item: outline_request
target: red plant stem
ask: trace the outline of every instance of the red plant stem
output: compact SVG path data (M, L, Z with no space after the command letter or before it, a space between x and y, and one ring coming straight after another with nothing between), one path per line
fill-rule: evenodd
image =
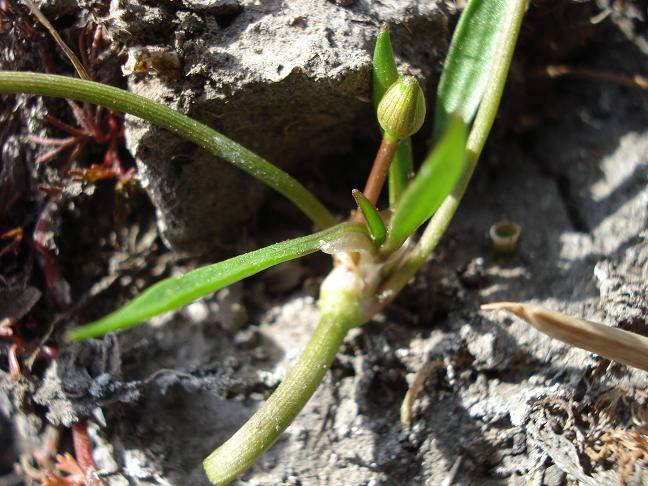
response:
M44 357L52 360L56 360L58 358L59 352L58 347L55 345L43 345L40 351L40 355Z
M68 124L49 114L45 116L45 120L49 123L64 131L73 135L77 137L88 137L88 134L79 129Z
M392 141L386 138L383 138L377 153L370 173L367 180L363 193L366 198L375 206L382 190L388 173L389 168L399 144L399 141ZM360 223L364 221L362 212L358 210L353 213L352 220Z
M32 244L38 258L39 263L43 271L48 289L51 293L60 309L66 309L71 305L70 290L69 285L63 276L54 251L48 248L46 241L49 233L56 232L57 225L60 223L60 216L62 200L61 193L51 197L38 217L32 236Z
M399 140L395 142L384 137L377 153L370 173L367 180L363 193L372 204L376 205L386 179L389 167L393 159L399 144Z
M87 473L89 469L96 470L98 469L97 465L92 456L92 445L88 434L86 421L82 420L72 426L72 434L75 457L79 465L84 472Z
M74 144L78 141L76 137L58 138L47 138L33 135L29 135L25 138L29 141L33 143L45 146L60 146L64 148Z
M80 31L77 39L78 49L81 60L82 65L88 70L90 70L90 63L87 54L86 44L86 40L87 26ZM94 79L91 75L90 79Z

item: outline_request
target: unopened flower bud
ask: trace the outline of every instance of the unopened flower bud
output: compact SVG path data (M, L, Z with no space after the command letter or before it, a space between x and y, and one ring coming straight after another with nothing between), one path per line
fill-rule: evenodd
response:
M423 124L426 112L425 98L422 90L417 80L411 76L401 76L396 82L391 85L384 95L377 108L377 118L387 137L397 140L401 140L411 136L419 130Z

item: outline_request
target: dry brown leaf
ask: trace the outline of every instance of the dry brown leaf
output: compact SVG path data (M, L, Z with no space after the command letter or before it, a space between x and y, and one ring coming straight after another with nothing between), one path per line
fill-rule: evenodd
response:
M510 312L525 320L541 332L566 343L589 351L608 359L616 361L648 372L648 338L636 333L581 319L546 309L534 304L507 302L499 302L480 306L485 310L502 310Z

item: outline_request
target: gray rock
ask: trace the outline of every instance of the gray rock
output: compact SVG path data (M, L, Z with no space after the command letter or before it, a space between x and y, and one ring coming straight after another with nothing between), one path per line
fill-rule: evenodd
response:
M412 0L397 2L357 2L348 8L319 0L247 2L183 1L180 7L171 1L149 6L148 2L114 2L107 23L112 36L132 48L173 49L181 62L180 72L129 75L129 90L176 108L209 125L292 173L305 166L324 168L327 161L351 152L353 140L377 138L378 131L371 110L370 88L372 47L378 28L384 21L392 26L395 48L403 70L416 74L429 89L435 84L446 43L447 31L441 2ZM198 148L147 124L129 117L126 128L128 146L137 160L140 176L158 211L160 232L167 243L175 248L195 252L217 249L238 240L244 224L252 219L266 196L262 185Z
M234 14L242 9L242 3L238 0L183 0L182 2L183 6L189 10L202 13L215 14Z
M102 340L96 340L68 347L48 369L33 397L35 403L48 407L47 418L50 423L68 427L87 416L91 415L97 406L118 403L128 403L137 400L139 396L138 384L119 382L121 367L121 354L117 341L109 337Z

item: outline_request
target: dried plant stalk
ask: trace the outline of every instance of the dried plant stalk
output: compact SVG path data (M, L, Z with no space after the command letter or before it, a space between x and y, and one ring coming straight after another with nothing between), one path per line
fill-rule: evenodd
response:
M539 72L553 78L567 76L598 81L607 81L622 86L633 88L638 88L644 90L648 90L648 78L640 75L623 76L608 72L590 69L579 69L564 65L547 65Z
M418 393L423 386L426 379L434 370L443 366L443 362L439 360L436 360L425 363L417 372L412 383L407 392L402 403L400 411L401 415L401 426L405 429L410 426L413 406Z
M48 31L57 44L63 51L75 68L81 79L90 80L91 79L81 62L76 55L63 40L60 35L41 11L31 0L22 0L24 4L28 7L31 12Z
M481 305L483 310L502 310L510 312L525 320L540 331L554 338L607 358L648 372L648 337L602 324L577 318L557 312L545 309L537 305L511 302L500 302Z

